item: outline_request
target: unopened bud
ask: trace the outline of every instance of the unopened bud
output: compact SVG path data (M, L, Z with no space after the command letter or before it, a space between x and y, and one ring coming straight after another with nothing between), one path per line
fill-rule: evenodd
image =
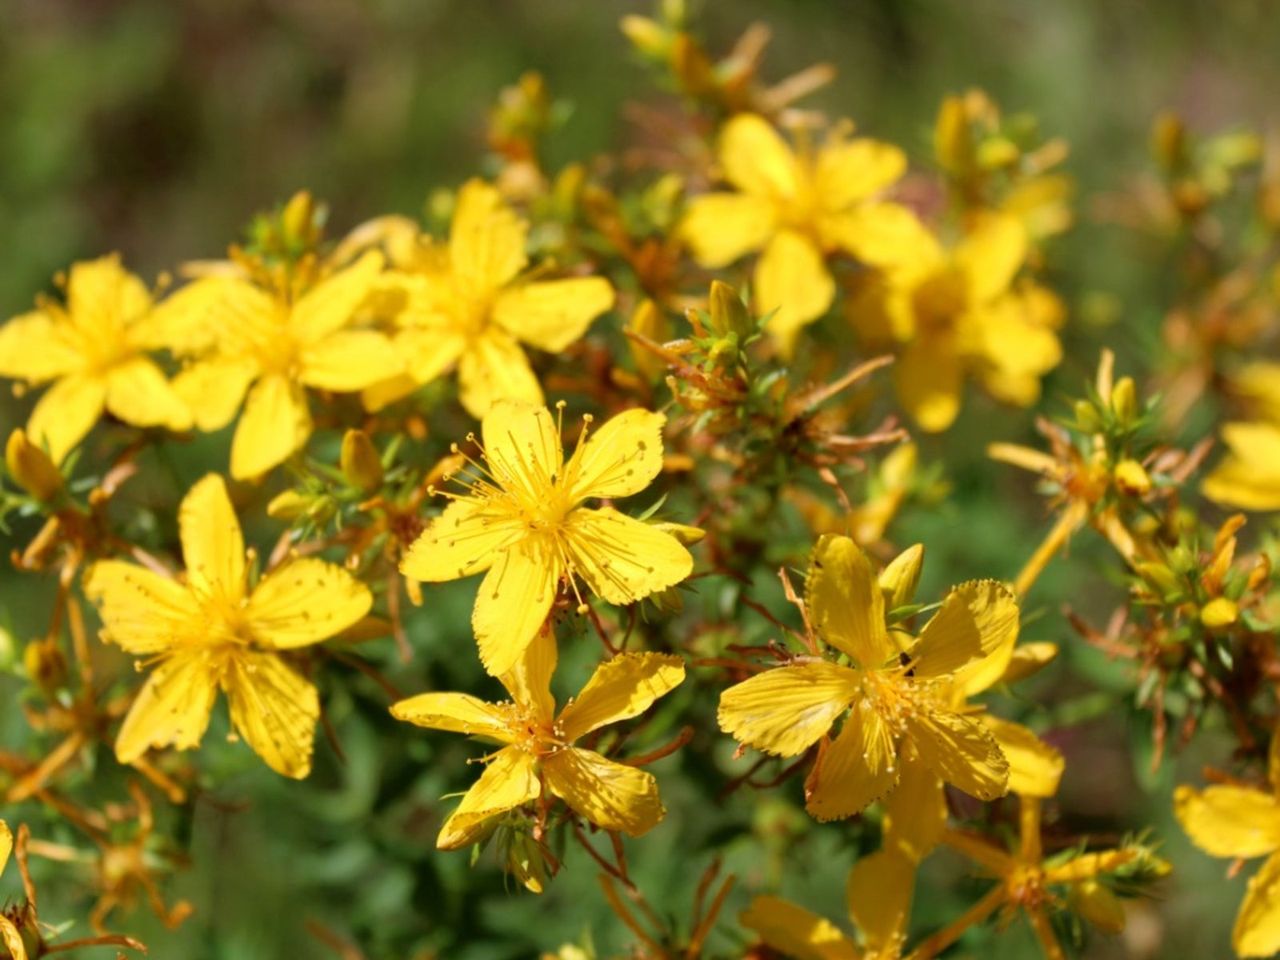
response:
M1239 615L1238 605L1227 597L1217 597L1206 604L1201 608L1200 615L1201 622L1209 629L1219 629L1227 627L1235 623Z
M1126 426L1131 424L1137 415L1138 409L1137 393L1135 384L1132 378L1127 376L1120 379L1114 386L1110 401L1112 411L1121 424Z
M16 429L11 433L6 445L5 458L8 471L15 482L34 498L43 502L49 502L56 498L63 488L63 480L55 464L44 450L31 443L23 429Z
M379 455L368 435L361 430L348 429L343 438L340 457L340 468L344 476L351 485L365 493L369 493L381 487L383 480L383 469Z
M1123 906L1115 894L1095 879L1089 879L1072 886L1070 897L1070 907L1077 914L1102 931L1110 933L1121 933L1125 925L1125 915Z
M712 330L722 338L734 334L741 342L753 332L753 323L749 313L739 294L733 288L717 279L711 285L709 300L710 325Z
M900 553L879 575L879 587L885 595L887 609L891 611L911 603L918 585L924 556L924 545L915 544Z
M1131 459L1125 459L1116 464L1113 473L1116 485L1123 493L1132 496L1142 496L1148 493L1152 487L1152 482L1149 475L1145 469L1138 461Z

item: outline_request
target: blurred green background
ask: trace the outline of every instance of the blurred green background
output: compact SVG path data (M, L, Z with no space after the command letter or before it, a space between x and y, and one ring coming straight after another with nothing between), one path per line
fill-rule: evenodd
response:
M378 212L419 212L429 191L473 175L484 153L485 116L499 89L534 68L574 110L550 146L550 166L619 147L634 137L622 105L637 99L663 101L616 28L619 17L645 5L581 0L0 0L0 312L15 314L69 262L116 249L147 278L186 259L219 256L250 216L304 186L330 202L337 232ZM722 51L751 20L766 20L776 33L764 74L775 79L818 59L838 65L838 81L807 102L901 145L927 165L933 117L942 95L980 85L1010 111L1030 111L1073 147L1068 167L1080 184L1080 225L1054 248L1052 277L1073 309L1094 290L1117 296L1119 320L1104 328L1070 327L1068 360L1047 384L1045 410L1089 377L1101 342L1116 346L1129 370L1151 372L1156 329L1174 288L1160 250L1091 217L1095 195L1125 189L1146 165L1147 133L1156 110L1171 105L1204 130L1273 121L1280 80L1280 8L1265 0L1075 0L881 0L874 2L722 0L697 7L710 48ZM198 903L197 915L177 932L164 932L143 908L112 925L144 938L158 957L265 960L326 955L302 924L316 918L378 957L525 958L589 932L603 951L626 942L599 895L591 864L578 854L542 899L507 889L496 869L431 851L438 820L419 822L420 810L469 781L474 746L393 725L377 690L355 683L326 693L348 757L345 766L321 743L316 777L302 787L272 777L243 749L222 746L216 728L206 744L208 775L218 785L177 828L194 863L167 888ZM1067 661L1030 688L1046 705L1029 712L1036 727L1053 729L1069 760L1060 803L1064 822L1108 840L1152 824L1180 872L1160 888L1162 900L1137 905L1124 938L1089 940L1088 957L1222 957L1245 879L1222 882L1223 865L1191 849L1169 817L1169 790L1223 752L1212 734L1150 777L1142 747L1149 721L1111 709L1127 688L1124 670L1080 648L1060 617L1063 602L1101 618L1118 595L1104 573L1109 553L1085 537L1030 598L1028 638L1064 642ZM854 852L839 826L791 837L799 791L757 807L747 790L720 806L711 799L731 769L731 743L721 740L655 767L671 817L631 853L635 876L662 909L684 917L698 876L726 835L725 866L740 878L715 949L732 954L734 919L751 893L774 888L843 923L843 874ZM1030 414L993 411L975 399L956 431L923 447L926 460L945 459L954 492L945 504L905 516L895 539L930 544L925 597L964 577L1013 575L1046 526L1028 479L982 459L986 440L1029 438ZM410 625L420 660L406 669L384 659L404 689L484 689L465 625L472 584L436 589ZM941 854L921 882L916 923L924 930L953 916L977 894L958 863ZM8 570L0 575L0 619L21 639L41 631L46 586ZM40 865L48 920L86 916L86 901L72 867ZM976 956L1011 958L1038 955L1020 926L1007 936L967 943ZM214 440L183 451L177 474L189 482L218 461ZM13 702L3 709L5 744L21 741ZM28 407L7 397L0 418L6 433ZM643 737L656 745L677 721L670 710ZM707 589L697 602L712 614L727 598ZM2 814L40 822L33 805ZM588 668L572 663L564 693ZM20 524L5 549L34 532Z

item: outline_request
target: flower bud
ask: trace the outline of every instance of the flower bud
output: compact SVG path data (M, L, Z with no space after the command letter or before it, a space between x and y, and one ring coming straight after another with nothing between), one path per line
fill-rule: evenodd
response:
M1072 886L1070 897L1070 907L1077 914L1102 931L1110 933L1120 933L1125 927L1125 915L1123 906L1114 893L1094 879L1089 879Z
M906 605L912 602L919 581L924 554L924 545L915 544L900 553L879 575L879 584L881 591L885 594L886 606L889 611Z
M1138 413L1136 387L1132 378L1127 376L1120 379L1114 386L1110 400L1110 405L1113 412L1122 425L1130 425Z
M1122 493L1132 496L1143 496L1152 489L1152 482L1146 470L1138 461L1131 459L1125 459L1116 464L1113 474L1116 485Z
M15 482L34 498L43 502L53 501L62 490L63 480L55 464L44 450L31 443L22 429L14 429L6 445L5 458L8 471Z
M1200 618L1205 627L1211 630L1225 628L1235 623L1239 615L1238 605L1227 597L1217 597L1203 606L1200 611Z
M67 662L55 639L47 638L31 640L26 646L24 652L24 665L27 676L49 697L65 686L68 677Z
M365 493L370 493L382 486L383 476L383 468L377 451L368 435L361 430L348 429L343 438L340 457L340 468L348 483Z
M718 280L713 280L711 286L709 300L710 325L712 330L721 337L736 335L739 341L746 339L754 331L754 323L739 295L732 287Z

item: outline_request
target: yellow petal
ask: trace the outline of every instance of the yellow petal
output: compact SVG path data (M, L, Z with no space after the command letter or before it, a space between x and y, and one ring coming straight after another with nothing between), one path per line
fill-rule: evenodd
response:
M797 188L798 174L795 157L790 148L769 122L756 114L740 114L727 121L720 135L717 154L725 179L746 193L764 197L786 198L795 194Z
M289 313L288 328L299 344L305 346L317 343L348 324L357 310L373 290L383 267L383 257L378 251L369 251L353 264L339 271L317 284L300 298Z
M107 375L106 407L113 415L127 423L140 427L165 426L174 430L188 429L192 424L192 415L187 405L156 365L148 359L137 357L112 368Z
M808 238L793 231L785 230L773 236L760 258L754 272L756 309L763 314L776 311L768 322L767 328L784 356L790 357L797 336L802 328L827 312L835 298L835 283L827 268L822 254Z
M612 761L592 751L569 747L543 759L543 771L547 787L586 820L606 830L619 831L634 837L646 833L663 818L665 811L660 801L656 779L646 771Z
M10 960L28 960L28 954L20 932L14 924L8 917L0 915L0 942L8 952Z
M1061 752L1045 742L1024 726L991 716L983 716L984 723L995 739L1009 764L1009 791L1023 796L1049 798L1056 794L1065 764Z
M7 863L12 851L13 845L13 839L11 831L9 827L5 821L0 820L0 873L2 873Z
M858 664L865 667L877 667L899 654L886 632L883 594L866 556L853 540L847 536L828 534L821 537L812 556L806 582L806 603L813 625L826 643L847 654Z
M406 577L425 582L442 582L467 576L484 571L492 565L498 552L523 533L518 523L487 511L483 502L462 499L451 502L413 544L401 563L400 570Z
M993 214L984 218L979 224L958 246L955 253L956 262L967 279L970 296L977 302L990 299L1007 290L1026 256L1027 240L1025 229L1017 219L1008 215Z
M818 152L815 175L815 191L824 207L834 210L843 209L866 199L897 181L907 169L906 154L898 146L866 138L859 138L827 145Z
M1280 426L1264 423L1241 423L1227 423L1222 430L1222 438L1230 450L1230 455L1221 462L1204 481L1203 490L1206 496L1216 502L1249 510L1280 510Z
M580 509L572 512L565 520L562 535L574 572L584 580L592 591L610 603L626 605L683 581L693 570L692 556L676 537L652 525L633 519L610 508Z
M680 657L655 653L619 654L599 665L580 693L565 706L558 719L566 742L572 742L603 726L639 715L651 706L654 701L668 693L683 681L685 674L684 662Z
M939 611L922 630L917 648L913 651L913 665L916 676L927 677L946 676L975 661L1004 649L1011 655L1017 634L1019 619L1017 600L1011 591L997 580L982 580L963 583L951 589Z
M558 353L583 336L594 319L609 310L614 304L614 291L608 281L600 277L583 277L524 284L501 293L493 305L492 320L520 341L550 352Z
M700 266L710 269L721 268L749 253L763 248L777 228L776 207L770 200L756 196L727 192L702 195L691 199L678 231Z
M741 742L765 752L781 756L794 756L801 753L827 733L836 719L848 708L861 689L857 671L825 661L810 661L766 670L726 690L721 694L717 717L720 727Z
M941 249L932 234L911 209L894 203L870 203L823 221L823 231L829 245L841 247L866 264L883 269L907 267L923 268L936 262L941 256Z
M121 763L132 763L152 747L172 747L181 751L198 747L206 729L216 694L213 665L205 653L196 652L170 657L156 665L136 697L120 729L116 743L116 755Z
M939 842L947 821L947 807L943 784L931 768L922 761L913 747L900 752L899 759L901 770L898 785L883 803L885 814L883 825L884 847L893 846L917 861L922 860Z
M491 327L482 335L472 340L459 359L458 368L460 400L468 413L477 418L483 418L499 401L512 401L539 406L543 401L543 392L517 339L499 328Z
M494 676L503 674L513 667L545 622L555 596L560 572L559 561L536 542L528 541L507 548L495 562L480 585L472 615L472 624L479 648L480 658L486 670Z
M236 655L221 682L228 696L232 726L269 767L284 776L296 779L306 778L310 771L316 724L320 715L318 694L313 684L277 654L242 652Z
M236 479L257 478L282 463L305 445L311 431L311 421L305 392L302 387L277 374L270 374L261 378L250 391L232 441L230 473Z
M184 498L179 511L180 536L188 579L194 588L208 595L221 596L233 601L243 596L245 584L245 547L240 525L222 477L216 474L209 474L196 483Z
M760 896L753 899L748 909L741 914L739 920L743 926L755 931L767 946L794 960L860 960L862 954L853 943L830 921L785 900L770 896Z
M576 501L588 498L620 498L633 495L648 487L661 471L663 464L663 429L666 423L665 415L634 407L614 416L597 430L588 434L588 439L577 448L566 468L567 483L572 499Z
M483 737L509 744L513 739L510 728L511 714L498 705L488 703L468 694L448 692L428 692L399 701L390 708L392 715L398 719L426 728Z
M397 332L394 342L396 351L403 357L406 375L414 387L430 383L456 365L468 345L468 339L451 328L410 328Z
M36 445L46 449L53 461L60 464L66 456L89 432L102 414L106 397L106 381L100 377L88 375L72 375L59 380L48 389L36 404L27 425L27 434Z
M264 646L280 649L289 649L320 642L336 635L354 624L368 613L372 604L372 597L367 586L342 567L316 558L299 558L285 563L262 579L251 593L245 612L255 639Z
M72 374L82 370L86 362L64 325L58 324L44 311L33 311L12 318L0 328L0 376L38 383Z
M558 652L554 630L544 630L538 632L511 669L498 675L499 680L507 690L515 704L522 710L532 709L536 718L550 725L555 717L555 701L550 688L550 682L557 665Z
M1233 929L1233 945L1239 957L1268 957L1280 950L1280 855L1274 855L1267 859L1257 873L1251 878Z
M1124 931L1125 923L1125 912L1120 899L1108 888L1096 880L1090 879L1070 886L1069 908L1099 929L1107 933L1118 934Z
M1057 644L1041 641L1023 643L1016 646L1004 673L1000 678L1001 682L1008 684L1033 675L1043 669L1057 657L1058 649Z
M67 284L67 310L74 325L87 332L108 333L122 331L124 327L144 317L150 309L151 299L146 287L139 279L125 270L118 255L110 254L90 261L76 262L69 270Z
M909 345L893 369L897 395L907 414L926 432L941 432L951 426L959 412L962 386L962 366L953 341L949 336L940 336L927 339L919 339Z
M825 821L850 817L861 812L870 804L893 790L898 778L895 749L891 731L877 712L864 703L856 706L846 719L839 735L833 741L825 742L805 783L806 809L816 820Z
M185 403L197 428L207 432L220 429L232 421L259 369L255 362L236 359L214 358L195 362L176 375L173 381L173 390Z
M478 840L485 830L489 820L518 807L538 797L541 791L533 756L512 746L498 751L446 821L437 837L437 847L443 850L460 849Z
M849 913L865 937L868 948L874 953L896 945L901 946L906 934L915 879L916 863L898 849L886 848L860 858L849 873L846 889Z
M300 381L311 387L338 392L352 392L360 390L398 374L404 363L389 338L374 330L339 330L303 348L301 359Z
M191 356L208 352L215 347L219 336L218 311L224 308L235 287L253 287L245 282L224 277L206 277L194 281L169 294L153 308L145 321L145 338L157 347L163 346L180 356ZM264 300L266 296L255 290Z
M498 289L518 274L527 262L525 247L528 224L506 205L495 188L479 180L471 180L462 187L458 195L450 233L449 252L453 269L477 292Z
M189 590L178 581L125 561L105 560L96 562L87 572L84 582L85 594L96 607L103 622L102 638L136 654L150 654L167 650L183 639L201 636L208 627L200 606Z
M1214 785L1198 791L1184 785L1177 788L1174 795L1174 812L1180 824L1196 846L1213 856L1237 858L1251 858L1271 853L1280 848L1280 803L1274 795L1255 789L1230 785Z
M504 489L528 495L536 503L549 493L553 477L558 477L563 467L561 442L555 419L544 406L509 401L494 404L484 418L482 428L484 455L490 472Z
M1005 794L1008 788L1009 766L994 738L976 720L943 711L920 711L906 719L906 733L923 762L946 782L980 800L988 801Z

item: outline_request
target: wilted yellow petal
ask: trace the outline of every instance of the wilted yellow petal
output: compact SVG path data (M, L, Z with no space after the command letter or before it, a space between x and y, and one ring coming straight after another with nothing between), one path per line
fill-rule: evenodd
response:
M812 556L806 580L806 603L813 625L826 643L847 654L859 665L870 668L879 667L899 653L886 632L883 594L867 557L854 541L847 536L828 534L820 538Z
M179 512L180 537L189 581L194 588L206 595L219 596L235 603L243 595L245 586L245 547L239 522L228 495L225 483L220 475L208 474L194 485L183 499Z
M317 643L334 636L356 623L370 611L372 596L367 586L342 567L313 557L305 557L288 561L265 576L257 585L249 598L245 612L254 636L263 646L286 649Z
M740 915L740 921L743 926L756 932L767 946L794 960L860 960L861 951L830 921L785 900L770 896L760 896L753 899L749 908Z
M492 308L492 320L520 341L550 352L558 353L583 336L593 320L614 306L614 291L608 281L600 277L584 277L532 283L520 285L499 294Z
M467 694L448 692L428 692L399 701L390 708L392 715L398 719L426 728L484 737L504 743L511 743L513 739L510 724L511 719L510 711Z
M107 390L106 380L95 375L79 374L63 378L51 386L35 405L27 425L27 432L33 443L46 449L54 462L59 465L71 450L77 446L98 420L104 408Z
M484 832L488 820L514 809L540 795L540 783L536 775L534 757L516 747L506 747L494 755L477 781L468 791L443 826L437 838L437 847L443 850L458 849L476 841Z
M188 429L192 424L192 415L187 405L154 362L142 357L136 357L112 367L106 376L107 388L104 405L112 415L127 423L141 427L164 426L174 430Z
M833 741L825 742L805 782L806 810L819 821L826 821L854 816L893 789L899 779L892 733L878 713L863 700L846 718L841 731Z
M304 446L311 433L311 420L305 391L282 375L268 374L260 379L250 391L232 441L230 473L235 479L247 479L260 476L282 463Z
M602 663L578 695L566 705L560 715L559 722L566 742L573 742L590 732L611 723L637 716L683 681L685 674L684 661L678 656L655 653L619 654Z
M102 638L131 653L150 654L165 651L185 639L199 637L208 626L201 608L188 589L178 581L125 561L105 560L96 562L89 570L84 581L85 594L96 607L103 622Z
M610 508L592 509L579 508L566 517L562 535L574 569L594 592L610 603L629 604L678 583L688 577L693 567L692 556L676 537L652 525L636 520Z
M987 715L983 717L985 725L995 738L1009 765L1008 791L1024 796L1048 798L1056 794L1065 765L1061 752L1045 742L1024 726Z
M482 181L473 179L465 184L458 193L450 234L449 253L453 269L478 293L500 288L520 272L527 261L525 246L528 225L504 202L496 189Z
M726 690L721 694L717 717L721 728L743 743L763 751L781 756L793 756L801 753L823 736L858 694L861 682L857 671L825 661L812 661L783 666L764 671Z
M413 544L401 563L400 570L407 577L424 582L442 582L482 572L492 565L500 549L521 532L515 524L502 517L491 516L484 508L468 500L456 500L448 505Z
M1008 788L1009 766L994 738L975 720L945 711L920 712L906 718L906 734L914 746L921 760L946 782L981 800L988 801L1005 794Z
M545 622L555 596L560 570L558 560L536 542L523 542L507 548L495 562L480 585L472 615L472 623L482 662L489 674L498 675L511 669Z
M1214 857L1251 858L1270 853L1280 848L1280 803L1274 795L1255 789L1230 785L1214 785L1198 791L1184 785L1177 788L1174 795L1174 812L1183 829L1197 846Z
M500 328L490 327L481 335L472 339L460 357L458 368L460 400L472 417L483 418L499 401L515 401L531 405L540 405L543 401L543 393L524 352L517 340Z
M637 768L614 762L592 751L569 747L545 758L542 767L547 787L589 822L607 830L620 831L634 837L644 834L660 821L665 813L659 797L657 782L651 774Z
M726 193L711 193L691 199L679 230L699 265L709 269L719 269L749 253L763 248L777 228L776 204L765 198L748 194Z
M299 299L288 315L288 328L299 344L305 346L317 343L348 324L356 311L372 291L383 266L383 255L377 251L369 251L353 264L341 270L317 284Z
M860 858L849 873L846 888L849 913L864 935L869 949L874 953L901 944L905 938L915 880L916 863L899 849L888 847Z
M28 960L28 954L20 932L14 924L8 917L0 915L0 942L8 952L11 960Z
M1019 614L1016 597L1005 585L993 579L962 583L954 587L946 597L940 610L924 627L913 655L914 673L922 677L946 676L975 661L1004 649L1010 656L1017 637ZM1003 672L1005 662L1001 662L995 676Z
M351 392L358 391L396 375L404 365L402 359L390 340L382 333L371 330L338 330L304 347L301 354L298 377L301 382L311 387L338 392Z
M740 114L727 121L721 132L717 154L725 179L747 194L780 199L792 196L796 191L798 174L795 157L790 148L769 122L756 114Z
M247 652L239 652L230 662L230 667L221 681L228 696L232 726L269 767L284 776L297 779L305 778L310 772L316 724L320 715L318 694L312 683L276 654Z
M806 236L791 230L783 230L771 239L757 263L754 274L754 298L757 312L762 314L773 313L767 325L767 330L774 338L784 356L790 356L800 329L825 314L835 299L835 283L827 267L822 253Z
M205 652L190 652L167 658L155 666L134 701L120 729L116 743L116 755L121 763L130 764L152 747L172 747L179 750L193 749L198 746L206 730L217 690L214 677L214 666Z
M1280 855L1272 855L1249 881L1248 888L1233 929L1233 945L1239 957L1268 957L1280 950Z
M666 423L665 415L634 407L616 415L596 430L588 433L588 438L574 453L565 469L571 497L575 500L590 498L620 498L630 496L645 489L660 473L663 463L663 429Z

